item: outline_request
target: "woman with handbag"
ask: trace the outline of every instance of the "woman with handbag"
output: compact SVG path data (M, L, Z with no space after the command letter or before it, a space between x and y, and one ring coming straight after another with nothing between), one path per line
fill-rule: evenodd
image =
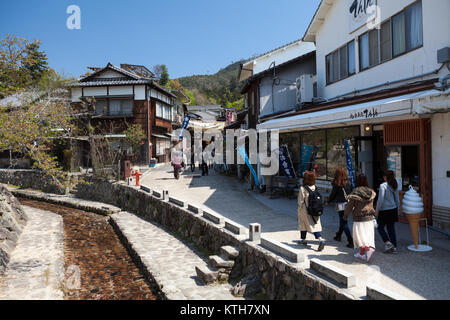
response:
M378 219L378 231L385 244L385 253L397 253L397 241L395 227L395 223L398 222L398 209L400 206L398 184L393 171L387 170L384 174L384 183L380 185L379 195L376 210L379 216ZM386 234L385 227L388 231Z
M339 215L339 229L334 238L334 240L340 242L343 233L345 233L348 241L347 248L354 248L352 235L348 226L348 222L343 219L344 213L348 200L348 196L353 190L353 186L348 177L346 170L343 168L338 168L335 173L334 178L332 182L333 187L328 199L329 203L336 202L336 210Z
M376 195L375 191L368 187L368 180L366 176L362 174L357 176L356 182L357 187L348 197L349 202L348 203L345 210L343 219L346 220L351 213L353 216L353 226L354 246L360 250L354 256L363 260L370 261L375 251L375 228L374 221L377 214L373 206L374 199Z

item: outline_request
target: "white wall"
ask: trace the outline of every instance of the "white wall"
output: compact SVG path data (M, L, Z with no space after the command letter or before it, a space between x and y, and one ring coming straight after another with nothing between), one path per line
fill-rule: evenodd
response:
M253 71L253 75L255 75L266 70L270 68L270 66L274 61L278 65L302 56L315 50L315 45L312 43L297 41L297 42L275 51L267 54L256 59L249 63L254 63Z
M146 98L146 86L142 85L143 86L135 86L135 100L145 100Z
M105 87L86 87L83 89L84 95L85 96L106 96L107 94L107 88Z
M272 93L273 75L269 74L262 78L259 86L260 106L260 116L263 116L284 111L289 111L295 109L297 102L296 87L295 83L297 78L304 74L311 74L315 75L315 60L312 58L309 59L289 64L276 70L276 75L280 80L280 85L275 85L273 88L275 99L272 107L272 100L273 98Z
M121 77L119 78L126 77L123 74L110 70L106 70L95 77L96 78L116 78Z
M433 115L431 124L432 130L432 157L433 203L435 205L450 208L450 178L447 179L446 172L450 170L450 112L439 114Z
M82 93L82 89L80 88L71 88L71 92L72 102L81 102L80 97L81 99Z
M109 95L113 96L114 95L132 95L133 93L133 86L110 86L109 89Z
M441 66L437 63L437 50L450 45L450 0L422 0L423 14L423 27L424 43L423 47L377 66L359 73L326 87L326 71L325 56L369 30L365 26L350 34L348 18L349 0L336 0L334 5L329 11L327 16L316 37L318 95L329 99L359 89L371 87L380 84L415 76L435 70ZM381 22L397 13L407 6L415 2L415 0L377 0L381 10ZM359 56L356 52L356 62L358 68ZM446 69L441 73L449 73ZM354 49L358 52L358 46Z

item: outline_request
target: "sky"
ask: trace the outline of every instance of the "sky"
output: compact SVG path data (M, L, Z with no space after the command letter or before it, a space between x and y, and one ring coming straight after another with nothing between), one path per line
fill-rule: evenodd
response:
M88 67L103 67L109 62L118 65L122 63L145 65L150 69L157 64L166 64L171 78L201 74L213 74L231 63L263 53L302 38L321 0L121 0L0 0L0 38L4 38L6 34L12 34L28 39L37 39L42 41L41 49L47 53L49 64L55 70L68 76L78 77L86 72ZM81 29L68 30L66 23L71 14L65 13L70 5L77 5L81 12Z

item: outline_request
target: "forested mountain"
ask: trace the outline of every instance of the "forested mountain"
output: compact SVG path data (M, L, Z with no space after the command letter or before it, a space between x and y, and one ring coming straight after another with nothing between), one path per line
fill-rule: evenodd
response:
M186 77L178 78L179 83L186 89L186 93L192 97L194 101L191 101L191 105L221 104L226 107L231 107L241 109L244 107L244 98L240 93L242 86L237 80L240 64L244 61L239 61L233 63L217 72L215 75L197 75Z

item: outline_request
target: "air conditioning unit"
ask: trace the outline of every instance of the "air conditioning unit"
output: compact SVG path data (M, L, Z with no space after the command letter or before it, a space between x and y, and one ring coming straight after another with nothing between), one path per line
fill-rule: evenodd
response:
M314 80L313 75L308 74L310 75L303 75L296 79L297 102L300 105L306 103L310 103L313 101L314 95Z

